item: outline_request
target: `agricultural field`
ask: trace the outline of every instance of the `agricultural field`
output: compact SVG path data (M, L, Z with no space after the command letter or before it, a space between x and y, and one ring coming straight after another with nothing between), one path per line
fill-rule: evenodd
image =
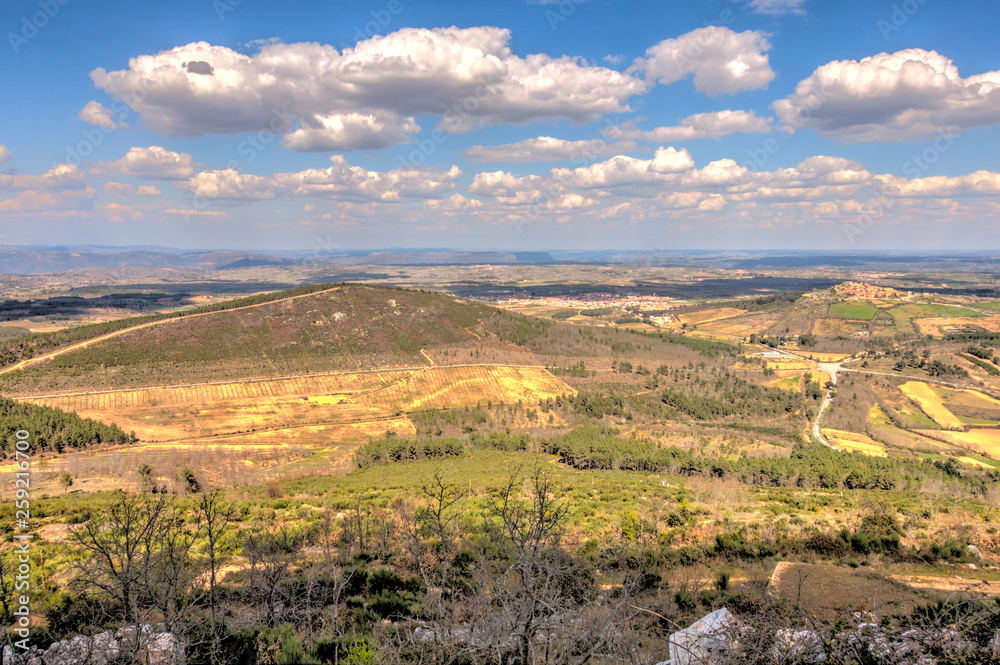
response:
M365 395L360 399L376 408L392 411L412 411L492 404L513 404L519 402L532 404L561 395L575 394L575 390L544 369L524 367L437 367L413 372L383 388Z
M963 429L964 423L947 409L941 398L926 382L909 381L899 386L902 393L918 404L923 412L944 429Z
M913 318L913 324L922 335L931 335L935 337L942 337L955 331L962 330L978 330L990 332L1000 332L1000 312L995 315L983 315L957 317Z
M852 354L846 353L827 353L819 352L808 349L795 348L794 350L797 354L802 355L811 360L822 363L835 363L840 362L852 357Z
M196 437L214 437L260 430L305 428L314 425L374 425L378 434L387 428L376 423L397 418L394 413L493 404L535 403L559 395L575 393L573 389L543 369L518 367L430 367L422 370L351 373L185 387L177 387L31 398L26 400L66 410L135 431L143 441L166 441ZM370 426L366 437L362 429L358 437L366 438L372 434Z
M690 313L678 314L678 318L681 323L689 325L699 325L716 321L735 317L746 313L746 310L738 309L730 307L724 307L720 308L711 308Z
M727 336L746 337L757 330L757 326L752 323L728 320L720 320L699 325L699 330L703 331L716 333Z
M823 429L823 433L833 445L842 450L850 452L858 452L867 455L878 457L888 457L885 446L866 435L847 431L831 429Z
M403 628L428 622L446 594L463 613L516 605L496 600L519 583L500 568L512 539L495 530L507 518L535 520L554 535L531 565L552 565L583 601L563 625L599 617L626 599L659 632L667 623L683 625L720 606L847 622L858 609L903 616L921 604L949 598L959 571L965 584L992 587L1000 560L1000 471L992 456L993 415L1000 423L1000 401L972 389L974 380L951 365L965 341L928 340L915 334L874 341L809 334L820 320L861 327L889 315L831 318L829 293L748 295L684 309L688 329L657 330L618 320L623 311L588 316L538 307L526 316L440 294L346 285L336 291L129 331L1 376L7 389L18 393L3 427L43 404L134 431L139 440L77 421L65 452L46 447L36 458L39 525L52 592L39 609L56 619L64 606L82 607L87 599L61 582L73 573L72 528L106 523L107 508L131 497L170 501L168 528L190 529L193 579L204 573L203 490L218 489L234 514L221 551L225 622L255 614L300 627L314 590L344 594L310 607L308 618L336 623L343 639L383 640L410 634ZM259 559L287 566L274 590L281 607L259 603ZM840 372L825 411L827 374L818 365L852 358L872 371ZM381 662L346 642L323 646L342 663ZM269 642L277 632L259 632L254 639L288 662L302 662ZM759 353L783 346L806 358L765 359ZM142 608L144 622L160 622L159 608ZM433 532L434 500L447 526ZM931 384L931 370L939 380L971 389L950 389ZM815 442L815 426L836 449ZM542 290L544 281L524 279L521 284ZM720 280L697 288L734 288ZM206 617L201 596L191 612ZM463 577L441 581L446 568ZM98 539L118 532L95 528ZM625 659L646 659L640 648ZM14 473L9 458L0 472Z
M867 331L869 326L867 321L843 318L818 318L810 330L811 333L816 335L833 337L840 336L849 336Z
M771 381L768 385L780 388L794 392L802 392L802 374L805 372L794 372L787 376Z
M968 431L960 432L952 431L936 433L936 436L942 437L958 446L988 455L992 459L1000 459L1000 429L992 428L979 428Z
M829 316L834 318L851 319L866 321L872 320L878 310L871 303L862 301L847 301L831 304L829 308Z

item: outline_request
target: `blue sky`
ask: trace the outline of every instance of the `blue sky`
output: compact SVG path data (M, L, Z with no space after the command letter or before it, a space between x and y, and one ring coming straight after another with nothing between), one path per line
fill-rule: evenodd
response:
M997 125L1000 121L1000 50L992 44L999 11L994 3L897 2L794 0L689 0L673 2L429 2L418 0L331 3L210 0L146 3L70 0L8 0L0 11L3 94L0 98L0 242L7 244L156 244L195 248L314 250L381 247L717 249L997 249L1000 196Z

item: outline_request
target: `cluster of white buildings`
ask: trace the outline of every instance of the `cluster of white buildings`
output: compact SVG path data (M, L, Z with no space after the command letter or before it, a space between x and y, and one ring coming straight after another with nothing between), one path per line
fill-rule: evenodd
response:
M642 311L667 309L679 306L684 303L673 298L649 295L623 295L607 293L588 293L577 296L545 297L516 297L490 300L498 305L517 306L544 306L581 309L609 307Z

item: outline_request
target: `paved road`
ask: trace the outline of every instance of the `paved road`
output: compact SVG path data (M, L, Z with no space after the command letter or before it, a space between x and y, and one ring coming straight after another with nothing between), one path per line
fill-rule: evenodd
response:
M937 384L952 388L976 390L997 397L981 386L970 385L945 381L930 377L906 375L898 373L875 371L864 368L853 368L843 367L844 363L856 359L852 357L836 363L820 363L802 355L782 350L783 353L814 364L818 369L829 375L832 386L826 392L821 406L813 423L812 432L814 438L820 443L835 450L840 450L831 444L822 433L821 422L822 416L826 409L831 405L838 374L842 372L851 372L871 375L886 376Z

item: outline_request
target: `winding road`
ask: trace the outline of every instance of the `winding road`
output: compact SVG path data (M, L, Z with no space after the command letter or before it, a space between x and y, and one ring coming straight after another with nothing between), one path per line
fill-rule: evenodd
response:
M870 375L885 376L936 384L962 390L975 390L997 398L981 386L966 385L923 376L914 376L896 373L844 367L844 363L859 359L853 356L836 363L825 363L816 361L808 357L782 349L781 352L787 355L813 364L821 371L828 374L830 386L826 391L820 408L813 423L812 432L814 438L823 445L835 450L840 449L830 443L822 433L821 420L824 412L832 402L839 372L850 372Z

